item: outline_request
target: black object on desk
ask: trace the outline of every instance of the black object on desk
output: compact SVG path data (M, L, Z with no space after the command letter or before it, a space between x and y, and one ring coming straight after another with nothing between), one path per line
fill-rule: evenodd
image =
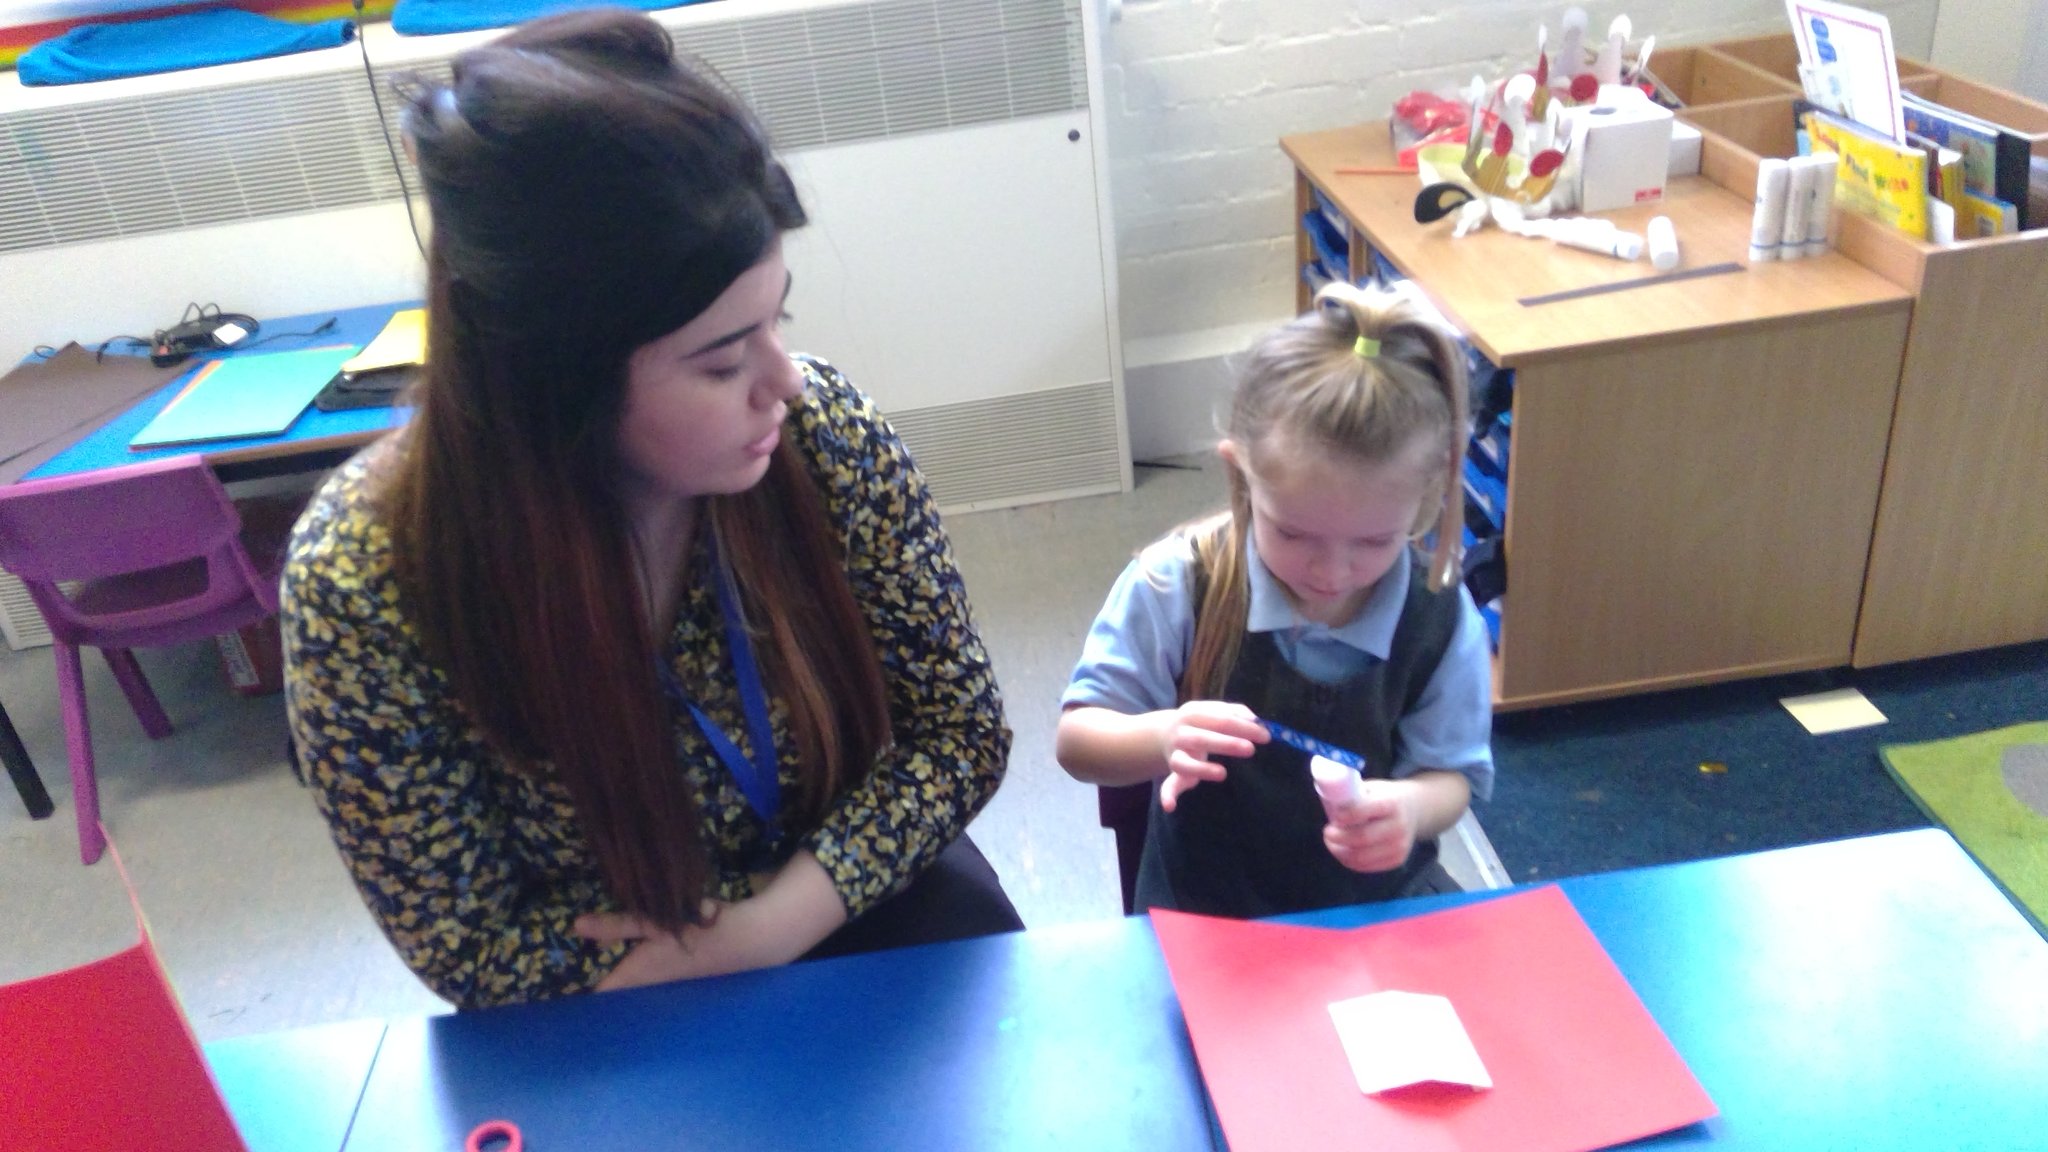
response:
M418 375L420 365L401 365L386 369L353 374L337 373L313 400L313 406L322 411L330 412L354 409L393 406L402 402L402 394Z

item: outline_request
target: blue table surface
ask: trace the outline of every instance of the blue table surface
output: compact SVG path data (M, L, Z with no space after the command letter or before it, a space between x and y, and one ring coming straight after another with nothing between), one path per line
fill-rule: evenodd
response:
M296 333L313 329L332 316L335 329L313 337L284 336L242 353L221 352L193 358L188 371L28 473L22 479L39 479L119 466L200 451L209 455L295 442L311 442L335 437L378 432L402 423L410 411L396 406L325 412L310 406L279 436L223 440L132 451L128 443L164 409L206 361L230 355L257 355L265 352L348 345L367 345L396 310L411 304L381 304L263 321L256 340L277 333Z
M238 1127L252 1152L334 1152L342 1147L387 1026L382 1020L353 1021L218 1041L206 1045L205 1054Z
M1138 917L513 1008L393 1022L383 1034L346 1149L457 1149L474 1123L499 1116L519 1123L533 1152L660 1147L830 1149L1194 1149L1214 1147L1214 1129L1175 997L1148 922ZM1727 1149L2022 1149L2048 1145L2048 944L1943 830L1925 829L1737 857L1569 879L1560 884L1722 1111L1720 1117L1639 1144ZM221 1071L220 1044L208 1049L254 1151L339 1146L269 1140L271 1113L304 1111L288 1059L254 1077L251 1053L304 1042L304 1032L241 1041L242 1071ZM1294 916L1294 921L1344 928L1496 895L1476 893ZM335 1040L343 1065L314 1089L344 1098L365 1037Z

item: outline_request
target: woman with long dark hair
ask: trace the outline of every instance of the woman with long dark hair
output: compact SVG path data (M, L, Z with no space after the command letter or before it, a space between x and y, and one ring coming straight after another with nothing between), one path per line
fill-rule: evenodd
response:
M1018 928L1016 915L962 830L1000 782L1010 739L997 690L942 529L916 466L866 398L824 362L784 352L778 328L790 282L779 238L806 220L792 185L749 112L713 79L674 59L667 33L643 15L598 10L537 21L457 58L452 83L416 94L405 125L430 203L428 362L410 423L332 476L298 526L284 580L288 705L300 759L360 892L406 962L439 994L465 1007L740 970L813 955Z

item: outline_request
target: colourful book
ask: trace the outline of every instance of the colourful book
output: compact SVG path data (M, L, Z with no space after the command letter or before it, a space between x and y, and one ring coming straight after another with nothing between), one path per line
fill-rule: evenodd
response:
M1961 153L1952 148L1945 147L1922 135L1908 131L1907 142L1920 149L1928 158L1928 192L1930 197L1944 202L1960 212L1968 190Z
M2026 203L2030 150L2028 140L1999 125L1908 93L1905 98L1903 113L1908 130L1961 153L1967 190L1978 195L2006 201L2018 207ZM2022 227L2031 223L2024 210L2020 211Z
M1956 228L1959 239L2007 234L2019 230L2020 213L2014 204L1997 198L1968 193L1963 207L1959 210Z
M202 365L187 387L129 442L133 450L216 440L272 436L284 433L356 349L341 347L234 356Z
M1803 121L1814 150L1834 151L1840 159L1834 195L1837 206L1875 218L1919 240L1928 238L1928 157L1919 148L1879 136L1862 126L1817 110L1805 113Z

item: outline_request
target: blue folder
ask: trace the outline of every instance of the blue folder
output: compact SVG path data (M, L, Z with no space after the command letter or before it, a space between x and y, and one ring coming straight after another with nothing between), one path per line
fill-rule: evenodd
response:
M130 441L131 450L214 440L283 434L358 347L345 346L232 357L203 365L188 387Z

